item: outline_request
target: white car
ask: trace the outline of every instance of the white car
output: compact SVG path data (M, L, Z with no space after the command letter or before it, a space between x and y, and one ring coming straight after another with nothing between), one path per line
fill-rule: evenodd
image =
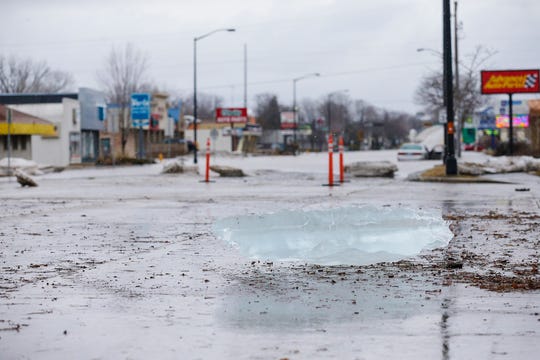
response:
M423 160L428 158L428 152L425 146L421 144L415 143L405 143L399 148L397 156L397 161L412 160Z

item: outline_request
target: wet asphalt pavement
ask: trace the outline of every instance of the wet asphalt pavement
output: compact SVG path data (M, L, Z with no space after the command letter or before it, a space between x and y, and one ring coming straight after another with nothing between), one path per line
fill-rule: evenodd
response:
M138 359L388 359L536 359L540 348L539 203L540 184L536 176L525 174L493 175L504 184L459 184L408 182L403 179L352 179L341 187L324 187L326 176L321 173L267 170L251 171L247 178L216 179L214 184L199 183L199 175L160 175L158 167L78 170L40 177L37 189L22 188L1 178L0 247L0 359L113 358ZM215 220L230 216L267 213L279 210L304 210L363 205L418 208L443 214L455 236L448 247L427 252L405 261L364 266L323 266L301 263L266 262L242 257L236 249L215 236L211 228Z

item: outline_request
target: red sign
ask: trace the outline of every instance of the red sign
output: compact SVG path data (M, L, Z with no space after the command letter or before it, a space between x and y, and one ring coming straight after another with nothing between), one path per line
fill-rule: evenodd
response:
M287 129L295 129L296 125L294 117L294 112L290 111L285 111L280 113L281 127L282 130Z
M502 71L481 71L481 90L482 94L502 94L525 93L533 93L540 92L540 70L504 70Z
M247 108L216 108L216 123L247 123L248 119L247 112Z

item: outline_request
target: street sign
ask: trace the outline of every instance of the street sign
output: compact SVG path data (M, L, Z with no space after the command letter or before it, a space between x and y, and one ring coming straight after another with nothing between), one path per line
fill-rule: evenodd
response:
M447 123L447 116L446 112L440 111L439 114L439 123L443 124Z
M131 95L131 115L132 123L133 127L140 127L149 126L150 112L150 94L146 93L135 93Z

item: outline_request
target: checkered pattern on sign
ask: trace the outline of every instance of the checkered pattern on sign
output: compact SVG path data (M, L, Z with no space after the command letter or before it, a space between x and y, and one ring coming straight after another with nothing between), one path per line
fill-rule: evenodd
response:
M538 80L538 74L528 74L525 83L525 88L531 88L535 87Z

